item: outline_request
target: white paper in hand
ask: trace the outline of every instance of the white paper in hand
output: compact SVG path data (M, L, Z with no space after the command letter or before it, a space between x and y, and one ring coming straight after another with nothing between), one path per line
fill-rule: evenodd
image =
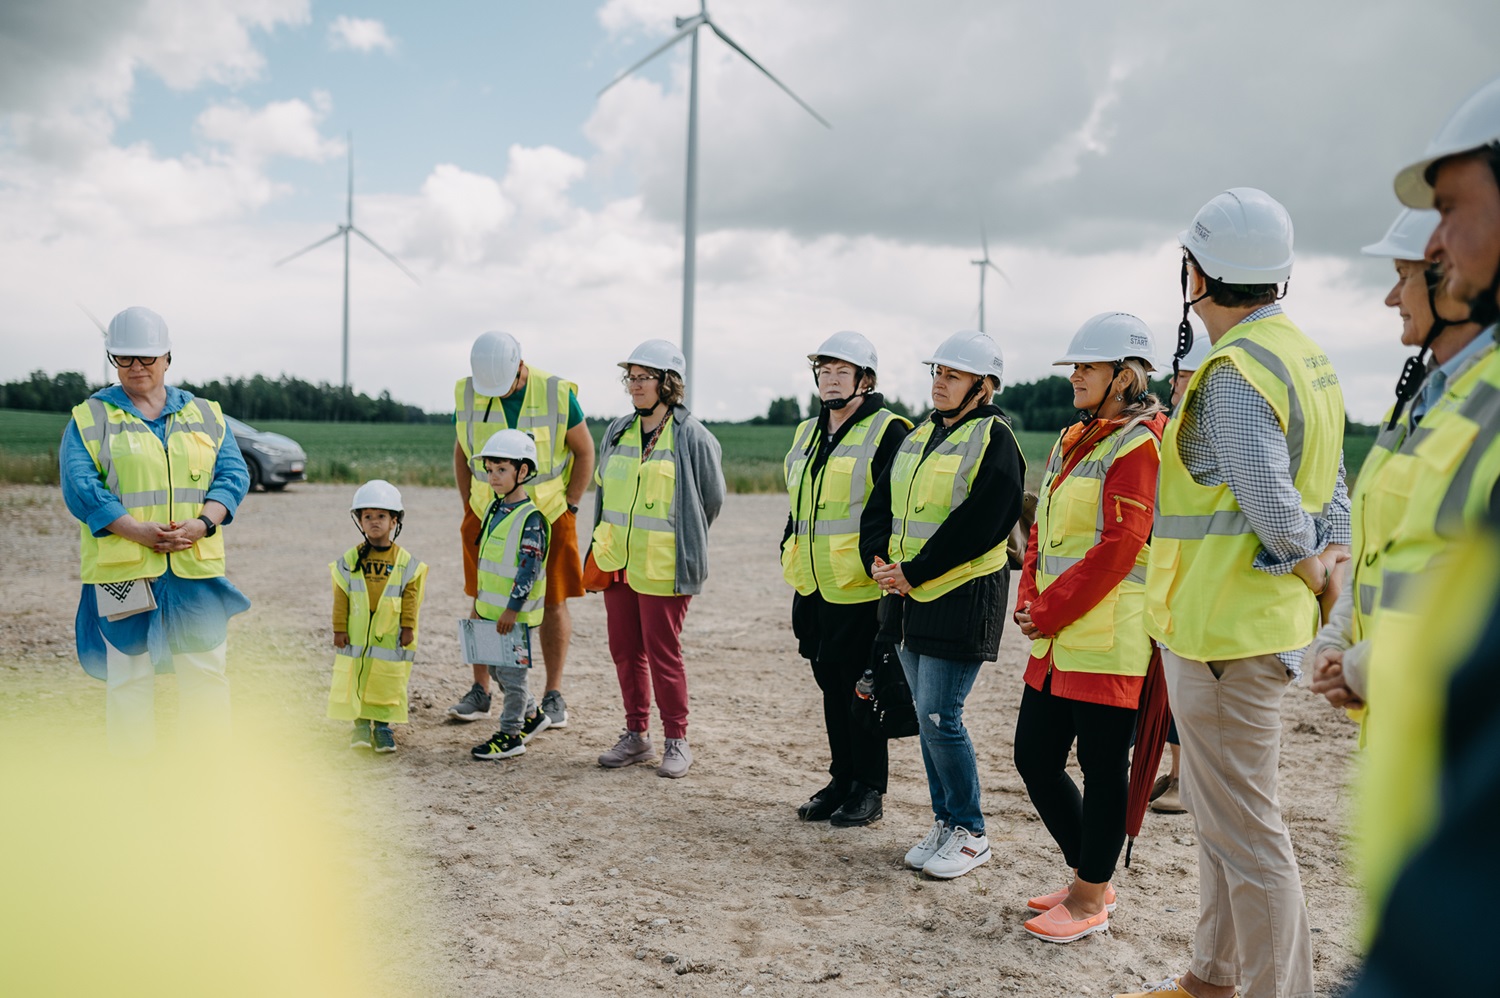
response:
M517 624L507 635L496 632L494 621L474 618L459 618L459 641L465 664L474 665L515 667L524 659L529 668L529 656L518 655L518 646L525 629Z

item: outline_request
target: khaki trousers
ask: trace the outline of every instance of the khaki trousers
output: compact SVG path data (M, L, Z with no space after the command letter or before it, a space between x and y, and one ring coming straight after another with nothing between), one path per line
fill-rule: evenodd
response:
M1281 816L1277 788L1281 726L1280 705L1290 680L1284 665L1273 655L1208 663L1184 659L1164 649L1163 660L1169 695L1182 747L1181 782L1183 802L1194 817L1198 841L1200 908L1191 971L1208 984L1239 987L1242 998L1309 998L1314 995L1310 930L1298 869L1289 834Z

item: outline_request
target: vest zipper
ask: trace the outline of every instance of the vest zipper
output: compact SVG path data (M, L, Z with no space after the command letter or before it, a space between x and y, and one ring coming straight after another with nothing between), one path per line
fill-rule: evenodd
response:
M168 524L171 525L173 521L174 492L171 468L170 448L169 444L172 433L172 426L177 414L173 413L168 416L168 422L162 443L167 473L167 500ZM165 552L168 570L171 571L172 559L172 552Z

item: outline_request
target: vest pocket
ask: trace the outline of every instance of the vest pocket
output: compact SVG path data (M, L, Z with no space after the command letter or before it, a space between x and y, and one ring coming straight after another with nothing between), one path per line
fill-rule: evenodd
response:
M1120 596L1117 588L1107 594L1100 602L1081 618L1064 628L1058 636L1058 641L1064 648L1085 652L1108 652L1115 646L1115 612Z
M676 565L674 537L670 534L652 534L648 540L646 546L644 572L646 579L658 583L662 583L675 588L675 571Z
M1146 588L1146 599L1147 611L1156 627L1164 634L1171 634L1171 616L1168 604L1173 594L1180 557L1182 541L1175 538L1165 538L1157 536L1151 542Z
M346 646L337 650L333 668L329 698L330 705L340 706L350 704L352 700L354 660L349 656L350 648Z
M123 567L134 565L144 566L148 552L147 548L131 540L113 534L98 539L97 554L98 564L102 566Z
M404 703L411 666L409 662L395 662L378 659L372 659L361 699L364 703L379 706L395 706Z
M860 566L859 539L858 534L842 534L833 536L828 539L830 562L834 570L834 578L837 588L848 590L856 590L873 585L873 582ZM851 569L847 573L840 569Z
M665 518L674 496L675 486L675 463L671 459L649 461L643 466L642 497L650 515Z

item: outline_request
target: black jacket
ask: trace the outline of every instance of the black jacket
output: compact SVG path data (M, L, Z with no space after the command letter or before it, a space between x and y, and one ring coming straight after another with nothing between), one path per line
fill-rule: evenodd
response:
M998 424L1005 414L995 405L981 405L948 428L938 424L924 450L924 456L957 427L975 418L999 417L990 429L990 439L968 496L949 515L915 558L903 563L903 572L910 585L920 585L1005 543L1021 512L1026 464L1010 432ZM882 600L881 617L882 637L901 640L911 651L949 659L990 661L996 659L1008 601L1009 571L1005 569L971 581L928 603L894 596ZM877 556L888 558L892 521L890 470L888 465L869 497L861 520L860 555L868 565Z

